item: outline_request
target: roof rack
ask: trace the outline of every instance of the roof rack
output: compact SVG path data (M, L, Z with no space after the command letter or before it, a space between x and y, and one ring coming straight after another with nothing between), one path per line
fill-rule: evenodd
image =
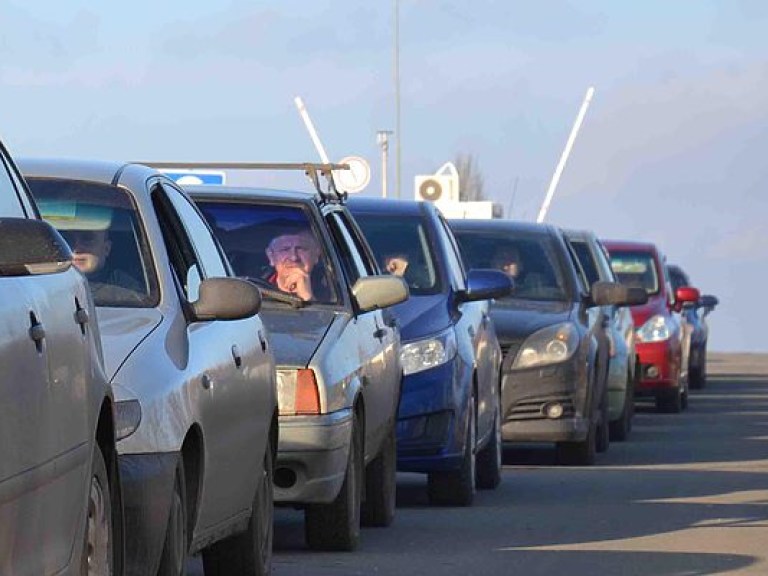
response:
M333 177L333 170L350 170L349 164L320 163L263 163L241 162L166 162L136 161L135 163L144 165L158 169L176 168L181 169L212 169L235 170L302 170L313 185L322 203L335 202L343 203L348 198L348 193L344 191L339 191ZM325 177L327 184L327 190L323 190L320 181L320 176Z

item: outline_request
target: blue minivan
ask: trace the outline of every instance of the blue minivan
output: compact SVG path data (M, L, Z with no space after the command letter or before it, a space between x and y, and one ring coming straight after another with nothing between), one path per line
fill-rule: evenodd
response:
M443 216L432 203L364 198L352 198L348 205L383 269L403 277L410 288L410 299L389 309L389 322L399 326L402 341L401 358L404 375L397 429L398 471L427 473L429 501L435 505L471 505L476 488L491 489L499 485L502 453L499 406L501 353L489 312L489 300L509 293L513 285L505 273L489 270L464 270L456 242Z

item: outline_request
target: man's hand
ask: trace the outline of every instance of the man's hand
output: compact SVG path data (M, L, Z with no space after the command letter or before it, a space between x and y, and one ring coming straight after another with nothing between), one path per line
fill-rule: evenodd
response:
M385 267L387 272L393 275L399 276L403 276L408 266L408 261L403 258L399 257L392 257L387 260Z
M308 273L299 268L290 268L277 278L277 285L282 291L295 294L303 300L308 301L312 299L313 295L310 277Z

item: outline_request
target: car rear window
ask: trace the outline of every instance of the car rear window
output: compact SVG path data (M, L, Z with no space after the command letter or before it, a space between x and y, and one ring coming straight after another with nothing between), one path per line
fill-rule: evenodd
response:
M514 299L560 301L568 300L568 293L561 262L553 238L545 234L537 234L517 233L511 230L500 232L481 230L458 230L454 229L454 234L460 246L466 268L491 268L501 270L513 277L515 282L515 290L505 299ZM510 264L516 260L516 270Z
M249 200L249 202L197 199L196 203L216 235L237 275L266 281L277 286L277 270L273 265L280 251L293 249L283 240L298 239L304 234L319 252L310 275L313 292L312 303L335 304L339 302L338 289L333 279L339 277L327 252L326 246L316 227L312 225L310 216L303 207L292 205L281 205Z
M68 179L29 177L27 181L43 218L56 228L70 245L74 255L74 263L88 279L97 306L110 307L154 307L159 301L159 289L146 237L132 196L125 189L112 185Z
M355 213L354 216L365 236L382 270L401 276L407 282L411 295L425 295L441 293L442 288L436 266L436 259L423 220L417 216L405 216L398 214Z
M659 291L659 280L653 255L647 252L610 250L610 255L611 267L619 282L627 286L644 288L648 294L657 294Z

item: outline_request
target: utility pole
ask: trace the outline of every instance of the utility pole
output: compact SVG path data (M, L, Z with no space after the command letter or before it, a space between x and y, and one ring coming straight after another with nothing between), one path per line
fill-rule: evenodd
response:
M389 136L394 132L387 130L381 130L377 132L377 142L381 149L381 161L382 183L382 197L386 199L388 195L387 192L388 160Z
M594 87L589 87L581 107L558 164L555 171L545 198L537 218L537 223L543 222L545 218L550 205L563 170L590 103L595 90Z
M394 0L394 77L395 99L395 126L396 148L396 163L395 170L396 174L395 197L401 199L401 143L402 139L401 120L400 93L400 76L399 53L399 0Z

